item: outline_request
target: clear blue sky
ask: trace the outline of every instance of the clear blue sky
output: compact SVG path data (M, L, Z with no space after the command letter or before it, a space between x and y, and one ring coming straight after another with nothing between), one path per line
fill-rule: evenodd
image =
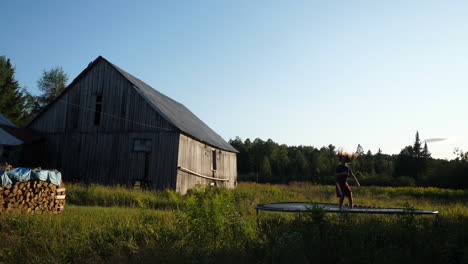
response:
M468 151L468 124L466 120L468 87L468 1L436 1L253 1L196 1L168 0L164 1L45 1L4 1L0 2L1 24L0 55L8 56L15 66L17 80L31 92L37 94L36 82L44 69L61 65L72 81L93 59L100 55L162 92L185 105L227 140L233 137L270 139L290 145L312 145L318 147L329 144L355 151L357 143L374 152L380 147L384 153L398 153L404 146L412 144L417 129L422 138L449 138L443 141L428 143L434 157L451 159L454 146Z

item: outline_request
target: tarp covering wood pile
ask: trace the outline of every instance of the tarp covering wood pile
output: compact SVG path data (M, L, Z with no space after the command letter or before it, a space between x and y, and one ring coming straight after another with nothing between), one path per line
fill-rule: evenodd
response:
M25 168L16 168L8 171L0 171L1 183L2 186L5 186L9 184L13 184L19 182L33 180L38 180L48 182L60 187L61 181L61 173L56 171L48 170L41 170L35 171L31 169Z

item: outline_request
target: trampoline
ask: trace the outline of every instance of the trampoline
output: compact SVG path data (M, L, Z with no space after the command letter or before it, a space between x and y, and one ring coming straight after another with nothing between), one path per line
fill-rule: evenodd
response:
M369 214L403 214L426 215L438 215L439 211L427 210L423 210L400 208L388 208L368 206L356 205L351 209L345 204L340 211L338 204L326 203L318 203L296 202L283 202L277 203L256 204L257 215L259 210L269 211L284 212L308 212L315 209L321 209L329 213L346 213Z

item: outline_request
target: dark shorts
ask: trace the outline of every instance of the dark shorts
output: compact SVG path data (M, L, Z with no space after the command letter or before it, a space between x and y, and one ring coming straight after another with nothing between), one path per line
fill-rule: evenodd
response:
M350 186L346 183L342 184L340 183L336 183L336 193L337 197L351 197L352 192Z

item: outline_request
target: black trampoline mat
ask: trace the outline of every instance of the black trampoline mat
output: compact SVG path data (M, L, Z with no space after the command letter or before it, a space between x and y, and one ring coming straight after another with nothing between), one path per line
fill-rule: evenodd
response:
M414 210L403 208L389 208L368 206L356 205L351 209L345 204L340 211L338 204L326 203L318 203L296 202L282 202L278 203L274 203L258 204L255 209L262 210L270 211L287 212L307 212L317 208L321 209L327 212L334 213L344 212L349 213L376 214L438 214L438 211L428 210L422 210L414 209Z

